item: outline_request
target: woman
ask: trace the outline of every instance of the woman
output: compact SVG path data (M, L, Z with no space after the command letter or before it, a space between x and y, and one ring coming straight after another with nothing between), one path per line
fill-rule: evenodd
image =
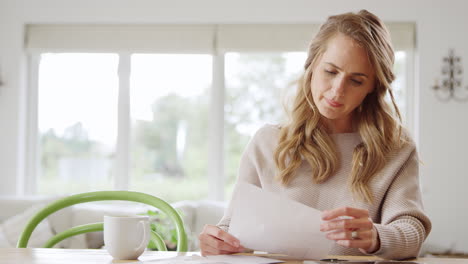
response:
M285 126L266 125L257 132L247 147L241 160L238 181L251 183L269 191L280 193L311 207L323 211L321 230L327 233L327 238L336 241L329 255L359 255L370 254L389 259L416 257L431 228L430 221L423 211L418 177L418 158L414 143L402 129L400 115L394 100L390 84L394 79L393 69L394 55L388 31L379 18L364 9L356 14L350 13L330 17L322 26L310 46L304 72L299 84L297 95L290 111L291 121ZM240 253L243 249L238 239L228 233L232 208L228 208L224 217L217 226L206 226L199 238L202 255ZM391 100L391 106L385 99L387 92Z

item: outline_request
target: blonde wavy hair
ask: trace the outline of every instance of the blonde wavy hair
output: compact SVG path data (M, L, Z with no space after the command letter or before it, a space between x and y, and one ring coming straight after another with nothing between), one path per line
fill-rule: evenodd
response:
M372 195L369 185L370 180L384 167L387 161L388 154L395 149L401 148L406 141L402 134L401 117L390 86L395 78L393 71L394 55L389 32L381 20L373 14L365 10L361 10L357 13L347 13L329 17L322 26L310 45L306 62L304 67L305 71L298 81L298 89L292 107L289 112L290 120L286 125L281 127L279 142L274 154L275 162L279 171L277 178L283 185L287 185L294 177L295 172L301 164L303 157L312 167L312 180L317 184L325 182L338 169L339 161L335 145L321 119L321 115L313 100L311 90L311 80L314 65L325 51L328 41L339 32L358 42L367 52L369 60L375 71L376 79L374 90L366 96L361 105L354 110L353 119L353 124L364 141L355 147L353 154L351 174L349 180L350 188L354 196L363 201L372 203ZM391 105L385 100L387 91L390 95Z

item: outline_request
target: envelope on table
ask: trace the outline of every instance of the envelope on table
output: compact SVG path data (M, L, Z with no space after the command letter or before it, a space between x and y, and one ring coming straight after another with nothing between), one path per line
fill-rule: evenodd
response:
M321 216L321 212L315 209L298 202L261 189L254 185L246 183L239 183L233 198L232 204L233 208L229 231L233 235L238 238L243 246L250 249L272 253L285 254L292 258L299 259L321 259L327 256L333 243L331 240L326 239L325 234L320 232Z

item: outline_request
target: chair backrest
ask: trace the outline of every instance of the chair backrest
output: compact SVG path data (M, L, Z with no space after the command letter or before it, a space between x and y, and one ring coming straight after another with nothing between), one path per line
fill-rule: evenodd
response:
M168 215L171 220L175 223L177 234L177 251L182 252L186 252L188 246L187 235L184 228L183 220L174 208L166 202L161 199L151 195L139 192L123 191L98 191L78 194L60 199L51 203L38 212L28 223L24 229L19 239L17 246L19 248L26 248L31 234L40 222L51 214L63 208L77 204L96 201L115 200L139 202L153 206ZM45 247L51 247L62 240L68 237L89 232L103 231L103 223L93 223L87 225L77 226L58 234L45 243ZM159 250L167 250L161 238L156 233L152 232L151 239Z

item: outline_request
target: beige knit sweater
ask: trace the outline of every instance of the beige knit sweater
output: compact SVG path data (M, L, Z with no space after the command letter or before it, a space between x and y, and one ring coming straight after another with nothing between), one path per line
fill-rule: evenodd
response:
M418 172L418 158L414 143L412 141L397 153L391 155L385 168L372 179L370 186L373 194L374 204L369 204L353 198L346 180L351 170L352 155L354 147L362 141L358 133L331 134L340 156L340 166L336 173L325 182L320 184L313 184L310 174L312 169L305 159L297 172L296 176L286 188L273 178L277 173L277 171L273 156L278 143L279 133L279 126L265 125L255 135L246 148L240 162L238 182L247 182L258 186L266 190L280 194L319 210L327 210L346 206L367 209L378 231L380 242L380 249L373 253L373 255L389 259L401 259L417 256L423 242L431 230L431 222L423 211ZM334 255L364 255L357 249L348 248L335 244L329 254ZM232 209L230 205L217 226L228 232Z

